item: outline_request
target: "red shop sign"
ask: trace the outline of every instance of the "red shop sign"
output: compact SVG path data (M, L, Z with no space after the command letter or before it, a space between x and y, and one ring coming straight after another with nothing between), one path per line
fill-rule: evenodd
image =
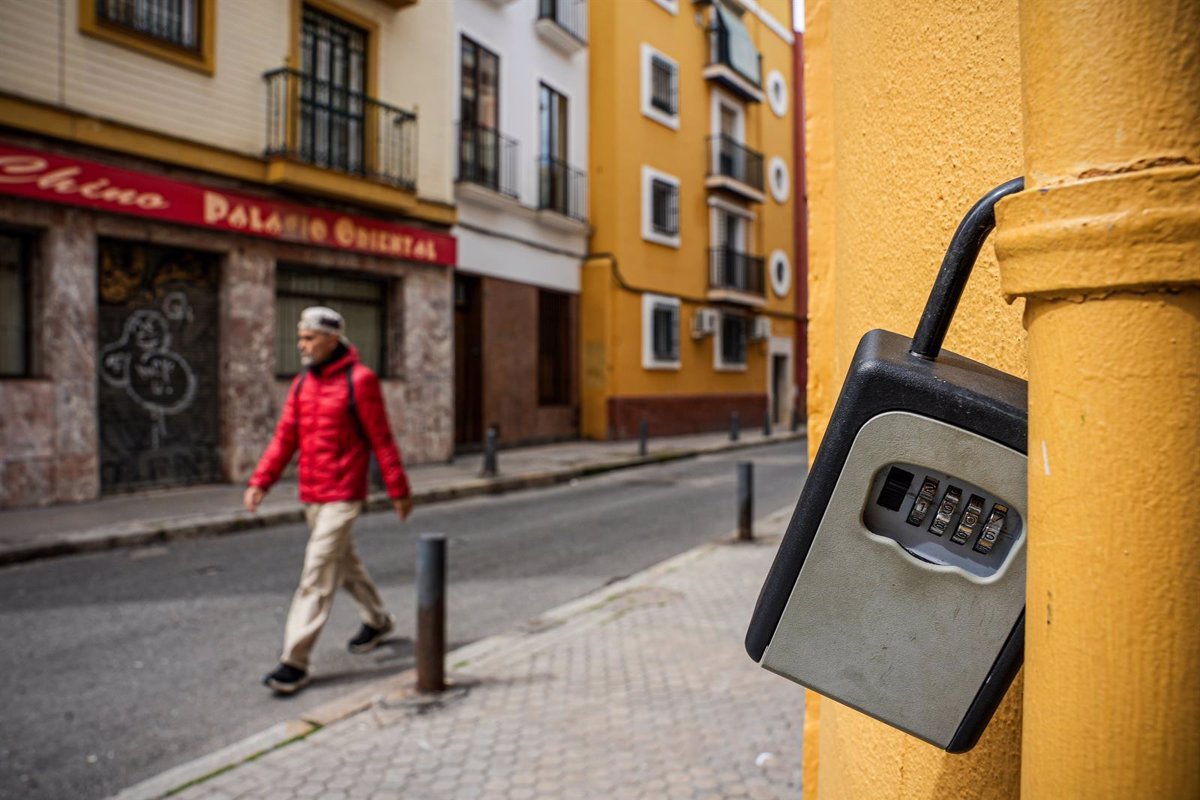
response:
M453 266L456 260L456 241L453 236L388 223L378 220L243 195L52 154L35 152L0 142L0 193L254 236L401 259Z

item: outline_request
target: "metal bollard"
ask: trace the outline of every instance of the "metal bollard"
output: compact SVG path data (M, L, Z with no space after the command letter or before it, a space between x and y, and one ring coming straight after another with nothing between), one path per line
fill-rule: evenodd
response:
M737 539L741 541L753 541L753 462L743 461L737 463L737 509L738 531Z
M639 426L639 456L643 457L647 456L648 450L648 420L642 419Z
M498 474L497 457L497 440L498 436L495 426L491 426L486 430L485 443L484 460L481 475L484 477L494 477Z
M791 432L794 433L798 432L800 425L800 413L799 408L793 407L791 415Z
M417 563L417 586L418 590L416 648L417 688L419 692L439 692L445 690L444 665L446 644L445 637L445 622L446 540L444 534L434 533L420 534L418 542Z
M772 427L771 410L769 406L768 406L764 413L763 422L763 437L769 437L772 435Z
M730 423L730 440L735 442L739 440L740 432L740 419L738 411L731 412Z

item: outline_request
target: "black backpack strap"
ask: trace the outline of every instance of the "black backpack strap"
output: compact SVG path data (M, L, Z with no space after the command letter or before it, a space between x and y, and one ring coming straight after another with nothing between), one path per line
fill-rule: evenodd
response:
M354 420L356 428L361 438L369 443L369 439L357 411L353 378L353 372L356 365L352 363L346 371L348 394L348 410Z

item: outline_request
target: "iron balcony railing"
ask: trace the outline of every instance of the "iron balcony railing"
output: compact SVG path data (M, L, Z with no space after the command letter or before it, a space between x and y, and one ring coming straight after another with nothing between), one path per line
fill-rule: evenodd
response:
M730 178L761 192L764 188L763 177L763 158L762 154L750 149L728 136L723 134L708 137L710 157L709 176L722 176Z
M470 123L459 123L458 180L476 184L513 198L518 198L517 171L519 145L516 140L501 134L494 129Z
M539 6L538 19L547 19L555 23L580 42L587 44L588 28L588 15L587 0L539 0Z
M363 94L288 68L279 68L263 75L267 85L267 157L281 156L316 166L361 176L409 190L415 189L417 170L417 119L414 113L385 104Z
M709 248L710 266L710 275L709 286L710 290L729 290L753 295L764 296L764 258L736 251L728 248Z
M739 68L731 57L730 32L720 21L719 16L716 22L709 28L710 46L709 65L721 64L731 69L755 87L761 88L762 58L761 53L757 55L757 74L749 74L746 70Z
M550 210L580 221L586 221L586 208L587 186L585 173L569 166L562 160L544 155L538 162L539 182L539 191L538 206L539 210Z

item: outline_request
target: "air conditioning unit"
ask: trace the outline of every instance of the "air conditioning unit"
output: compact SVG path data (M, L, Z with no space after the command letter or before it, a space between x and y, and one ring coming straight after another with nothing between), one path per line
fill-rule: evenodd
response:
M753 325L751 333L751 339L758 341L762 341L768 339L771 335L771 323L769 318L765 316L759 316L753 319Z
M692 335L693 339L699 339L716 333L718 324L718 314L715 309L707 308L699 308L693 316Z

